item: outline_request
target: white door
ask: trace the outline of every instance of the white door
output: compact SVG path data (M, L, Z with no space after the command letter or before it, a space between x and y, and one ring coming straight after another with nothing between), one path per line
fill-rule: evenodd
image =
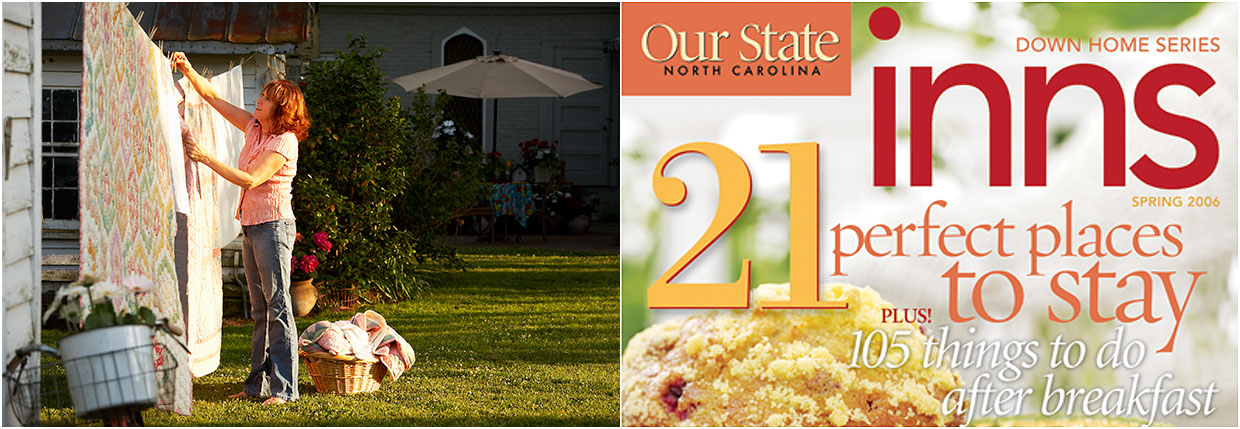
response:
M604 186L609 184L608 163L609 135L605 116L608 99L607 87L584 92L562 99L552 101L552 135L559 143L559 153L562 160L566 161L566 176L577 185ZM601 47L561 47L554 47L554 62L552 66L580 74L589 81L606 85L610 82L604 53Z

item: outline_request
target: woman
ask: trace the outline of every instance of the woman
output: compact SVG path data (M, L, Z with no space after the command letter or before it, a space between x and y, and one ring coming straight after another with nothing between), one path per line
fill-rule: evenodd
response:
M296 173L299 139L304 138L310 122L302 94L296 84L286 80L278 80L265 84L252 114L223 100L212 84L195 71L183 52L175 52L171 57L174 67L187 77L196 91L231 124L244 131L246 138L236 167L228 165L204 152L190 138L185 141L186 154L193 160L206 165L226 180L241 187L242 193L237 217L243 226L243 257L254 321L250 371L242 391L229 397L234 398L271 396L262 404L270 406L298 400L296 332L289 292L292 251L296 229L291 203L291 183Z

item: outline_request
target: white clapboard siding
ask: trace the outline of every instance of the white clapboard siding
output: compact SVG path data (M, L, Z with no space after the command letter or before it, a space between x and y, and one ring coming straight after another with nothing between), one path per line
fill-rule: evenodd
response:
M3 161L3 187L0 195L3 199L3 271L3 360L8 363L18 348L39 341L41 304L38 298L40 263L40 246L39 237L41 214L38 190L41 186L41 160L37 155L41 109L37 108L41 85L40 16L42 7L36 3L6 3L0 6L3 16L4 70L3 126L10 140L9 154ZM3 415L4 426L19 424L5 403Z

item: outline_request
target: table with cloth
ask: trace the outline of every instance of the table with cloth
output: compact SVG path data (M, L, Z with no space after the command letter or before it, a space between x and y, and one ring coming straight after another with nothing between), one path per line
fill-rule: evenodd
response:
M529 217L537 211L537 207L533 197L533 185L528 183L501 183L491 185L490 196L490 203L496 218L503 216L511 216L525 229Z

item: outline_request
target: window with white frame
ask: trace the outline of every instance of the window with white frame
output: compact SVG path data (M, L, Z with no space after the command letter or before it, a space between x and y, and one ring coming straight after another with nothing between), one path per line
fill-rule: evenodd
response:
M78 186L78 153L80 138L79 133L80 127L79 108L80 88L59 88L47 87L42 90L42 139L43 175L42 185L43 215L44 219L67 220L75 220L79 219Z

